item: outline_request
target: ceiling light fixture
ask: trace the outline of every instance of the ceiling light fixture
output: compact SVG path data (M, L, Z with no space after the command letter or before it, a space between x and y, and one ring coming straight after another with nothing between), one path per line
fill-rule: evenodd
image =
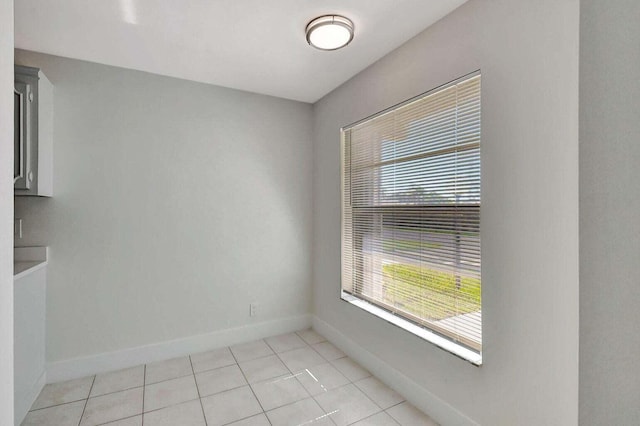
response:
M345 17L338 15L326 15L316 18L307 24L306 31L306 38L308 43L315 48L322 50L335 50L343 47L350 43L354 36L354 26L352 21Z

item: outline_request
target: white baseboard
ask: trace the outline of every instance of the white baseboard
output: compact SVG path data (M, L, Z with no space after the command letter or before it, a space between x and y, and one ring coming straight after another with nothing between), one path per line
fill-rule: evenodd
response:
M55 362L47 364L47 382L51 383L68 380L130 367L151 362L158 361L251 341L271 336L295 331L311 327L311 315L296 316L241 326L200 335L105 353Z
M382 381L400 394L408 401L421 410L429 415L440 424L448 426L477 426L478 424L450 405L420 385L356 343L337 329L314 315L313 320L313 329L326 338L361 365L371 371Z
M44 369L39 377L26 394L20 395L15 395L14 413L15 425L19 426L26 416L29 410L37 398L46 383L47 378L47 374Z

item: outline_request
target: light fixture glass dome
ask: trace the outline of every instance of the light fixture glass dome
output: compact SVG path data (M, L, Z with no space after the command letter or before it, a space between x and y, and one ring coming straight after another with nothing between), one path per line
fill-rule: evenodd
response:
M347 18L337 15L327 15L316 18L309 23L306 28L306 34L307 42L314 47L323 50L335 50L343 47L350 43L354 35L354 29L353 22Z

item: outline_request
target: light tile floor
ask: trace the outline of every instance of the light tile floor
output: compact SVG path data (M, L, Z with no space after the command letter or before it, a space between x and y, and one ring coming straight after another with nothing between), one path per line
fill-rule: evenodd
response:
M432 419L414 407L313 330L309 329L253 342L70 381L46 385L21 425L84 426L102 425L121 426L222 426L303 425L406 426L437 425Z

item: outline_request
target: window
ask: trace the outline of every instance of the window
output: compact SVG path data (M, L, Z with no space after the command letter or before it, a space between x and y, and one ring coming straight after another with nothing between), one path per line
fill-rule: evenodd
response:
M477 364L481 363L481 255L480 232L481 182L480 142L481 138L480 74L477 72L342 129L343 182L342 233L342 298L425 338Z

